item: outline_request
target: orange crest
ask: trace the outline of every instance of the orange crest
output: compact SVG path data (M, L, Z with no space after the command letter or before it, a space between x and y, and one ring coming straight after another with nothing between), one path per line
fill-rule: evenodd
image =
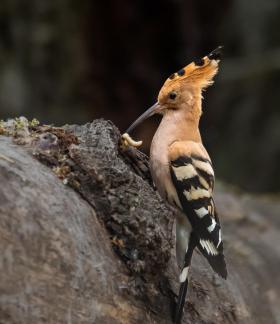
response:
M213 83L213 78L218 71L218 64L221 58L221 54L222 46L221 46L216 49L206 56L189 64L177 72L171 75L165 82L163 87L170 88L176 84L179 83L183 85L188 85L202 89L206 88Z

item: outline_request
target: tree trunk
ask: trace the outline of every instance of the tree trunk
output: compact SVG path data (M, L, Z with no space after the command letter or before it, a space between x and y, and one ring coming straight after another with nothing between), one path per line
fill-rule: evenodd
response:
M172 323L171 316L178 289L178 271L175 260L173 227L174 213L161 199L152 185L146 156L134 148L124 149L120 146L120 134L114 125L107 121L97 120L90 124L60 128L45 126L11 127L2 124L0 142L0 323ZM216 199L222 222L225 241L225 252L230 277L225 281L216 276L199 253L194 253L189 294L185 309L184 323L247 323L280 323L279 275L280 241L279 200L236 193L218 184Z

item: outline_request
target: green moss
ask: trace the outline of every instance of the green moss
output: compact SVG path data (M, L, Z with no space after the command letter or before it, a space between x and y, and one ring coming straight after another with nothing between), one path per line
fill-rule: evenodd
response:
M28 121L28 119L24 117L17 117L13 119L9 119L7 120L8 121L0 120L0 135L15 136L20 131L27 131L28 133L28 129L36 127L41 123L36 119L34 118L30 121Z
M32 120L28 122L30 128L31 127L35 127L39 125L41 123L35 118L32 119Z
M20 130L24 128L28 125L28 120L24 117L17 117L13 120L15 121L15 126L14 124L15 130Z

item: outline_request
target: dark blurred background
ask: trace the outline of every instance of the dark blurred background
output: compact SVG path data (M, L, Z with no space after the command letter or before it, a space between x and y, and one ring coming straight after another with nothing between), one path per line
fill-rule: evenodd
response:
M214 1L198 0L163 0L159 1L135 0L102 1L92 0L77 1L71 0L0 0L0 119L18 116L35 117L43 123L53 123L57 125L68 123L84 123L100 117L111 119L123 132L138 115L155 102L160 87L168 76L194 59L209 52L219 45L225 45L225 53L215 85L204 94L204 113L201 125L202 135L216 167L216 173L219 178L247 190L260 192L279 191L280 175L278 168L280 164L280 114L279 110L280 88L280 0L257 0L253 1L235 0ZM145 140L147 149L158 120L154 118L138 129L134 136Z

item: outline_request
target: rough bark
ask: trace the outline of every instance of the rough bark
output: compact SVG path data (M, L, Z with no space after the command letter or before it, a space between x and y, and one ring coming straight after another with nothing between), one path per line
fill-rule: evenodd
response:
M171 323L171 315L178 287L177 278L178 273L174 253L174 241L172 232L174 213L161 199L152 185L148 169L147 158L137 150L121 148L119 131L109 122L98 120L90 124L60 128L37 126L8 131L2 128L0 141L0 323ZM191 274L190 291L185 309L184 323L280 323L279 280L280 237L279 232L279 201L268 197L255 197L235 192L220 185L217 189L216 199L225 234L225 252L228 264L229 277L226 282L213 274L203 257L195 252Z

